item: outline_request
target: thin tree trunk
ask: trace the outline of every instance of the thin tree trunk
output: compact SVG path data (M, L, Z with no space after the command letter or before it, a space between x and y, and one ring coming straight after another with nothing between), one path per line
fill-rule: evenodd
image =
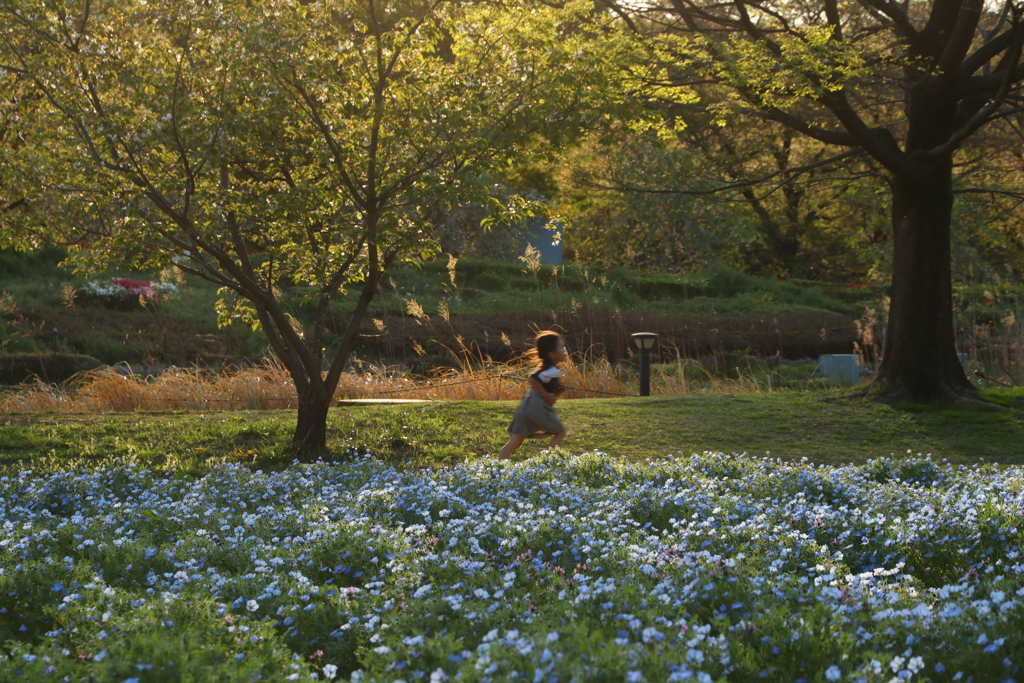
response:
M289 368L299 396L298 417L291 445L304 450L322 451L327 449L326 434L328 412L342 372L355 344L360 326L375 294L384 271L392 262L393 256L385 257L382 269L378 267L377 246L370 246L371 269L365 285L345 330L338 341L338 346L327 373L309 377L305 376L305 367L296 360L294 368Z
M307 388L298 395L298 411L296 425L292 440L293 446L309 451L325 451L327 447L327 418L332 396L327 391L323 383L317 377L307 383Z
M945 399L959 402L977 400L976 390L967 379L957 354L952 311L951 249L950 245L952 190L949 160L934 166L931 173L909 178L897 176L893 182L893 209L894 253L891 299L883 358L875 383L882 391L882 399L888 402L906 401L927 402Z

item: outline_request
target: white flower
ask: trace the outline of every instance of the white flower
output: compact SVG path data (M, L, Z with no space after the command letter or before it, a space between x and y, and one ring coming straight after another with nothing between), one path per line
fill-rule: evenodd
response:
M259 603L255 600L251 599L246 602L246 607L248 611L253 612L259 608Z
M333 680L336 676L337 672L337 666L333 664L327 664L322 668L325 677L329 680Z

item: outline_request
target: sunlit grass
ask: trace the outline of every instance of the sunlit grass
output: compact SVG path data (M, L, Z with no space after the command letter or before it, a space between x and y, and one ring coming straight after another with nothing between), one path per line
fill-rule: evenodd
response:
M263 470L279 470L296 460L344 458L348 450L368 451L384 461L402 467L448 466L497 452L505 441L517 400L428 401L408 404L347 404L331 409L328 419L328 453L308 456L291 448L290 440L295 424L295 410L98 413L31 413L0 415L0 475L30 469L41 472L88 468L121 460L159 471L202 475L223 462ZM910 412L860 399L823 402L821 398L837 398L844 393L751 392L730 394L696 393L683 396L628 397L561 401L555 406L569 432L565 446L573 451L596 449L635 460L712 450L762 455L770 451L773 458L836 465L895 454L930 453L957 463L997 462L1001 464L1024 464L1024 403L1000 412L972 407ZM529 440L514 457L530 457L546 447L544 442Z

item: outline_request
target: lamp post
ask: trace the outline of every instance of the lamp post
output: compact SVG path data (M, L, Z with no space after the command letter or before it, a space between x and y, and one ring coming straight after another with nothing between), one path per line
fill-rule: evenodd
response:
M639 364L639 372L640 396L650 396L650 379L651 351L655 345L659 334L647 332L639 332L631 335L638 348L640 353Z

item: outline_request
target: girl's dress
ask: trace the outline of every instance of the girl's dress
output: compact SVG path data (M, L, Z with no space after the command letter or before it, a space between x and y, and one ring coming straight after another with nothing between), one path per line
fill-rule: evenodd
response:
M508 431L512 434L530 437L540 437L553 435L565 430L553 407L549 404L531 387L528 393L520 402ZM548 393L556 393L561 373L557 366L552 366L546 369L534 371L529 377L538 379Z

